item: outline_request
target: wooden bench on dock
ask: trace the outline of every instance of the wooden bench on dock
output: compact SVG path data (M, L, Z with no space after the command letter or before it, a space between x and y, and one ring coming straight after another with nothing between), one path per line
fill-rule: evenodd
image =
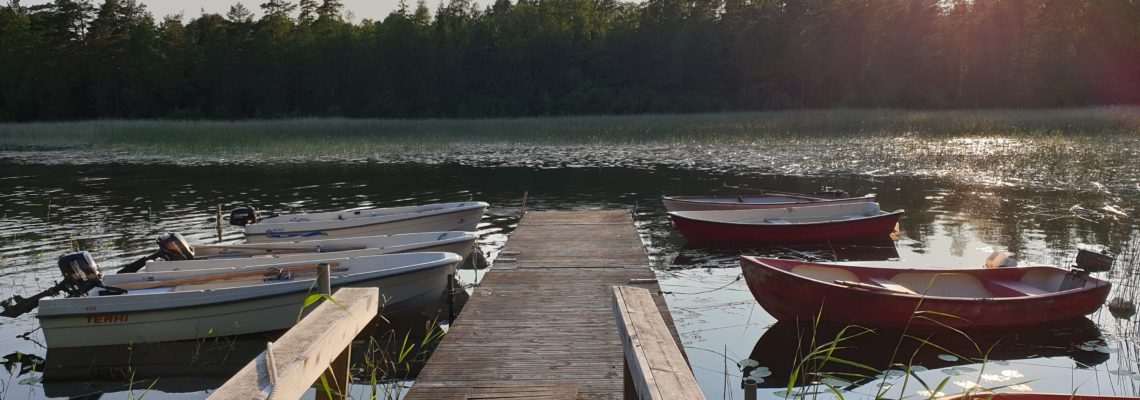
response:
M378 313L380 295L377 287L365 288L342 288L332 295L333 301L324 302L276 341L268 344L267 349L207 398L211 400L298 399L323 376L330 387L332 396L327 396L323 387L317 390L318 398L347 398L347 388L349 381L349 363L352 340L368 325Z
M614 314L623 346L625 362L626 399L669 399L688 400L705 399L681 351L676 344L649 291L641 288L614 286L613 291Z

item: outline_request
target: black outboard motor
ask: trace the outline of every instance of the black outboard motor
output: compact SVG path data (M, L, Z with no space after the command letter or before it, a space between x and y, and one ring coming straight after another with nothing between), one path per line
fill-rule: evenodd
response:
M0 316L14 318L29 312L38 306L39 301L45 297L54 296L61 292L66 293L68 297L79 297L87 295L91 290L98 287L106 289L105 294L121 294L127 291L122 289L103 285L101 270L89 252L83 251L75 253L67 254L58 258L58 266L64 278L53 286L28 298L17 295L0 302Z
M69 297L76 297L84 295L94 288L102 286L102 274L97 264L90 253L86 251L73 253L62 256L58 259L58 266L65 279L59 284L61 290L69 295Z
M824 186L818 191L812 194L816 196L822 198L841 199L850 197L849 193L842 189L829 186Z
M174 232L166 232L157 237L156 241L159 246L159 250L157 254L163 259L168 261L189 260L194 260L194 249L185 239L181 234Z
M244 206L236 208L231 211L229 221L232 226L245 226L260 221L260 214L253 206Z
M1114 261L1113 257L1103 254L1083 249L1080 249L1076 257L1074 268L1078 269L1086 273L1105 272L1111 270Z

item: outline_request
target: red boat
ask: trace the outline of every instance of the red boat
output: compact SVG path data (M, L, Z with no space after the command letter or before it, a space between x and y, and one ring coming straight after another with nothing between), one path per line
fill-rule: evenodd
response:
M668 213L677 229L692 243L745 243L749 244L825 242L831 240L850 240L887 237L897 229L898 219L904 211L882 212L877 204L872 201L847 204L788 207L773 209L730 210L726 211L684 211Z
M1072 271L1046 266L992 269L907 269L860 267L752 257L741 257L741 267L748 287L760 305L776 319L809 321L818 318L824 322L899 329L934 329L944 326L965 329L1006 328L1070 320L1092 313L1102 306L1111 288L1111 283L1090 276L1085 271Z
M1138 400L1138 397L1109 396L1103 395L1074 394L1062 393L1041 393L1023 392L1013 393L975 392L977 393L953 395L939 398L939 400Z
M875 202L877 198L872 194L861 197L824 197L818 193L809 195L803 194L765 191L757 194L724 197L710 196L663 196L662 200L665 207L669 212L681 211L736 210L759 209L766 209L818 205L848 204L852 203Z

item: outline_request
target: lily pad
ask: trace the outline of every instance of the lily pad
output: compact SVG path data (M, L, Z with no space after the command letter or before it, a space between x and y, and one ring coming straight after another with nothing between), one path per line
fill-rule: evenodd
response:
M933 393L927 390L920 390L915 393L919 396L923 398L934 398L943 397L947 395L943 392L939 391Z
M740 367L747 368L752 368L757 367L759 366L759 362L755 360L749 359L744 359L737 362L737 363Z
M937 357L941 360L948 362L954 362L959 360L960 359L956 356L948 354L941 354Z
M759 378L764 378L772 375L772 372L765 368L759 368L751 371L748 376L755 379L763 380Z

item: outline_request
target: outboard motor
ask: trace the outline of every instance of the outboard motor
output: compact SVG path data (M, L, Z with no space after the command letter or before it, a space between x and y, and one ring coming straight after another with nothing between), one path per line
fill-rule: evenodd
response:
M158 255L163 259L168 261L187 260L194 260L194 249L185 239L181 234L174 232L166 232L156 238L159 248Z
M1114 261L1113 257L1103 254L1083 249L1080 249L1076 257L1074 267L1086 273L1105 272L1110 270Z
M257 222L260 218L260 214L253 206L245 206L236 208L231 211L229 221L232 226L245 226Z
M63 276L62 280L46 290L26 298L19 295L15 295L0 302L0 316L14 318L29 312L37 307L40 300L46 297L54 296L62 292L66 293L68 297L78 297L87 295L92 289L99 287L104 288L108 294L121 294L127 292L119 288L104 286L100 269L90 253L85 251L75 253L67 254L58 258L58 266Z
M58 285L60 290L66 293L70 297L78 297L84 295L94 288L103 286L102 281L102 274L97 264L90 253L86 251L73 253L62 256L58 259L58 266L64 278Z
M824 186L818 191L813 193L813 195L823 198L841 199L849 197L849 193L842 189L828 186Z

